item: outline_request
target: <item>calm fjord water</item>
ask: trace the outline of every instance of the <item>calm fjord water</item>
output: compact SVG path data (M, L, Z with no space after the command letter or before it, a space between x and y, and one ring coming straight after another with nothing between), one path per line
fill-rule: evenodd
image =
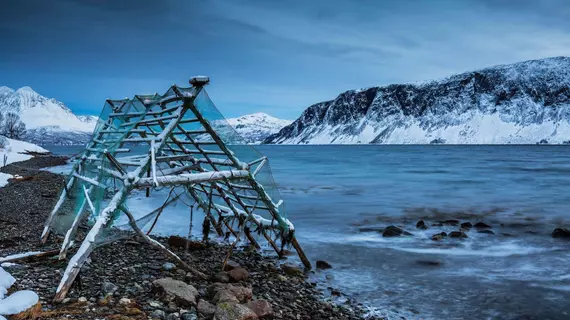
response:
M554 227L568 225L570 202L570 146L389 146L363 145L359 146L258 146L259 150L270 158L274 176L281 189L289 217L295 225L300 242L312 260L323 259L333 264L333 270L317 272L314 276L384 314L415 319L570 319L570 242L550 238ZM429 240L437 232L459 230L454 226L431 227L427 230L416 230L415 223L422 218L430 225L438 220L453 219L475 223L481 221L490 224L495 235L477 233L476 229L467 232L469 238L462 240L447 239L440 242ZM373 228L398 225L413 233L413 238L384 238ZM78 148L47 147L57 154L70 154Z

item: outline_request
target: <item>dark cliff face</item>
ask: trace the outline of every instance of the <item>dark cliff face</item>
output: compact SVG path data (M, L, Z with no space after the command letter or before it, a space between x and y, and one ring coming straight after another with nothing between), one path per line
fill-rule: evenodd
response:
M413 122L428 134L434 130L464 125L476 115L498 115L503 122L523 127L533 124L541 124L546 121L562 122L570 122L570 57L557 57L500 66L455 75L443 80L429 82L422 84L398 84L355 91L346 91L333 100L319 103L311 106L292 124L266 139L265 143L310 143L316 140L332 143L339 141L355 141L381 143L397 129L409 127ZM372 136L365 132L367 126L374 129ZM471 134L482 134L470 130Z

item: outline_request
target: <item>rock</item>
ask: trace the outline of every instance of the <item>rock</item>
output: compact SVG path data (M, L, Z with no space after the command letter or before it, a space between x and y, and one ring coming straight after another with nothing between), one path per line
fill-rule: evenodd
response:
M110 282L106 281L102 283L101 288L101 292L103 296L113 295L114 292L118 290L118 286L117 286Z
M569 230L565 228L557 228L553 230L552 235L553 238L570 238L570 230Z
M180 317L181 320L198 320L198 317L196 313L194 312L184 312L186 313L182 313ZM207 317L208 318L212 316L213 316L213 312L212 315ZM216 307L212 306L214 309L215 311L215 308Z
M417 222L416 227L418 229L424 229L422 230L428 229L428 227L423 220L421 220Z
M442 263L438 261L426 260L416 260L416 263L421 265L433 267L434 266L440 266L441 264Z
M223 302L216 305L216 311L214 317L217 320L244 320L257 319L258 317L256 313L252 310L246 306L240 304L227 302Z
M443 240L446 236L447 238L447 233L443 232L436 234L434 234L431 238L431 240L438 241Z
M449 219L447 220L441 221L439 222L443 225L455 226L459 225L459 221L454 219Z
M316 268L319 269L329 269L333 267L327 262L322 260L321 260L317 260L316 263Z
M224 268L224 271L229 271L235 268L241 267L240 266L240 264L232 260L228 260Z
M126 298L122 298L119 300L119 304L122 305L129 305L133 302L130 299Z
M198 303L197 310L198 313L209 319L210 318L214 315L216 310L216 306L212 305L212 304L205 300L201 299Z
M163 264L162 269L169 271L175 269L176 267L176 265L170 262L166 262L168 263Z
M478 233L485 234L489 234L494 235L495 233L491 230L480 230L476 232Z
M472 228L473 224L472 226L471 222L463 222L465 223L461 223L460 228L463 229L468 229Z
M247 280L249 277L249 273L246 269L241 267L237 267L227 272L227 274L231 280L235 282L239 282Z
M407 232L400 228L393 226L388 226L384 231L382 235L384 237L395 237L405 235L407 236L412 235L411 233Z
M168 242L169 246L173 247L184 248L184 250L187 246L190 251L201 250L206 249L206 245L204 243L196 241L192 241L178 236L170 236L168 240Z
M217 283L209 287L210 296L213 296L213 302L216 303L223 301L232 301L237 300L237 302L244 303L249 301L252 297L252 288L248 287L235 286L230 284L225 284Z
M295 266L288 263L286 263L281 265L281 268L286 275L293 276L303 276L303 273L301 269Z
M265 300L254 300L256 301L251 301L247 303L247 307L251 309L258 317L272 317L273 315L273 311L271 303Z
M488 228L492 228L491 226L482 222L478 222L473 226L476 228L481 229Z
M195 287L192 286L181 281L170 278L164 278L154 281L152 284L152 291L162 295L162 302L168 302L173 301L181 306L186 307L196 306L196 297L198 296L198 292Z
M449 237L452 238L468 238L468 237L464 232L458 231L453 231L449 233Z
M153 311L149 315L151 319L162 319L160 320L166 319L166 313L163 311L158 309Z
M432 227L441 227L444 225L441 223L432 223L432 225L431 223Z
M228 283L230 280L230 278L226 272L222 271L217 273L212 276L212 281L217 282L224 283Z
M178 320L180 319L180 315L177 313L171 313L166 316L166 320Z
M384 228L376 227L362 227L358 229L360 233L361 232L377 232L382 233L384 230Z
M78 302L81 303L87 303L87 301L88 301L86 297L80 297L79 299L78 297Z

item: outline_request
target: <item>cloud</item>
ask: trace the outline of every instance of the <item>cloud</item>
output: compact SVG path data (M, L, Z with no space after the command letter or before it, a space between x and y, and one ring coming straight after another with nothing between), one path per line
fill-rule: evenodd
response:
M74 88L87 83L97 86L97 98L104 92L114 95L122 90L126 96L139 87L142 92L153 86L160 92L173 82L184 83L194 74L209 74L212 79L212 98L220 103L221 111L233 116L254 111L264 111L292 119L309 105L324 99L330 99L348 89L445 77L455 73L503 63L568 54L570 47L570 25L566 20L570 13L570 3L562 0L533 1L485 0L436 0L432 1L414 0L392 1L379 0L277 1L252 0L164 1L143 0L138 2L86 0L26 0L4 4L0 13L0 42L7 45L0 52L0 83L14 87L38 80L39 91L64 101L71 101L85 109L90 107L98 111L99 104L93 105L93 97L81 97ZM62 79L58 86L40 81L51 77Z

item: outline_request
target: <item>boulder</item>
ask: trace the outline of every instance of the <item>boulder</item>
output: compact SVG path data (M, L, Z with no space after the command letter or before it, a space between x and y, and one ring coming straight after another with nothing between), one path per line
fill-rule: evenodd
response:
M395 226L388 226L384 231L382 234L383 237L396 237L404 235L408 236L412 235L411 233L407 232L402 229Z
M444 225L441 223L432 223L431 226L434 227L441 227Z
M196 306L196 299L198 295L197 289L191 285L187 284L184 282L170 278L165 278L156 280L152 284L152 292L156 293L161 295L161 300L164 302L168 302L172 301L180 306L185 307L189 307Z
M256 301L251 301L247 303L247 307L251 309L257 316L261 318L264 317L272 317L273 315L273 311L271 303L265 300L254 300Z
M328 269L332 268L332 264L331 266L328 262L321 260L317 260L316 263L316 268L319 269Z
M248 302L253 297L252 288L248 287L235 286L230 284L226 284L216 283L208 288L210 297L213 297L212 302L217 303L223 301L236 301L242 303Z
M417 229L421 229L423 230L428 229L428 227L423 220L421 220L416 223L416 227Z
M488 234L494 235L495 233L491 230L480 230L478 231L477 232L477 233Z
M473 226L478 229L492 228L491 226L485 223L482 222L478 222Z
M239 282L247 280L249 277L249 273L245 268L241 267L237 267L227 272L227 276L228 275L230 280L234 282Z
M443 225L455 226L459 225L459 221L454 219L449 219L447 220L441 221L439 222Z
M214 315L214 319L219 320L246 320L257 319L258 317L255 312L245 305L235 303L225 302L221 302L216 305L216 310Z
M303 276L303 271L299 268L298 267L288 263L285 263L281 265L281 268L286 275L293 276Z
M207 301L202 299L200 299L197 306L197 312L206 318L209 319L213 317L215 313L216 309L216 307Z
M465 223L461 223L460 228L463 229L469 229L473 227L474 226L470 223L472 222L463 222Z
M434 234L431 238L431 240L438 241L443 240L446 236L447 238L447 233L445 232L440 232L442 233Z
M196 241L192 241L182 237L176 236L170 236L168 240L168 243L170 247L186 248L188 246L189 251L202 250L206 248L206 246L204 243Z
M449 233L449 237L452 238L468 238L468 237L464 232L458 231L453 231Z
M553 230L552 235L553 238L570 238L570 230L569 230L565 228L557 228Z

